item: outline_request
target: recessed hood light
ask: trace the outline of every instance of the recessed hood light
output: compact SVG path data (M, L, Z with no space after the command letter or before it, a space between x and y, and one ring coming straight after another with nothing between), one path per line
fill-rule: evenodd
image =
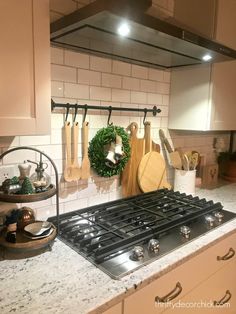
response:
M53 45L59 46L88 53L150 67L167 69L204 63L207 61L214 62L230 61L236 58L236 51L218 43L188 31L168 22L152 16L146 13L147 9L152 6L152 0L97 0L89 4L51 24L51 41ZM126 22L121 25L121 21ZM120 36L124 37L120 41Z
M124 37L129 35L130 31L130 29L129 25L125 22L124 22L120 24L117 30L117 31L120 36L124 36Z
M210 61L212 58L212 56L208 54L207 54L203 56L202 59L204 61Z

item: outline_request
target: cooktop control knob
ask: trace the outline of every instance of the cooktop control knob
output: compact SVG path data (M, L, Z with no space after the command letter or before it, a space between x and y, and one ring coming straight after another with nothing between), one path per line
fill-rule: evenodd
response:
M214 223L216 219L215 217L211 215L207 215L206 217L205 215L205 220L207 224L211 227L215 226L214 225Z
M222 222L224 215L223 213L219 211L220 212L217 212L214 214L215 218L219 221L217 222Z
M155 253L155 254L159 252L160 243L159 242L157 239L150 239L149 243L148 244L148 250L153 253Z
M135 246L132 251L132 255L131 258L136 261L142 260L144 257L144 250L142 246Z
M190 236L191 229L187 226L183 225L185 226L181 226L180 228L180 232L187 240Z

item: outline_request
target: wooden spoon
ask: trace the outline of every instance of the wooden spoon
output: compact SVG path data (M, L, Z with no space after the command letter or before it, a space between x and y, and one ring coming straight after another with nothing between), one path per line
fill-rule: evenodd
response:
M64 172L64 177L65 181L70 182L74 180L71 174L72 167L71 156L71 129L70 122L66 122L65 124L65 128L66 146L66 156Z
M79 127L78 122L77 122L73 124L73 151L74 157L73 162L71 168L71 176L75 181L80 179L81 175L81 169L78 162L78 137Z
M89 123L87 122L83 122L82 129L83 148L83 157L81 167L81 179L85 180L89 178L90 176L90 161L88 157L88 127Z

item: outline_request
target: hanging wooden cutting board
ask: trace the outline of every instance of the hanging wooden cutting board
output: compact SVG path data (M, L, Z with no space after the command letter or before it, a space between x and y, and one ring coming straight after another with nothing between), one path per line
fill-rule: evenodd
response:
M138 138L137 136L138 128L138 124L134 122L132 122L130 126L127 128L129 129L131 133L130 140L131 152L131 156L125 168L122 173L121 181L122 189L122 195L125 197L141 194L141 191L138 184L137 177L138 167L144 153L144 138Z
M171 187L166 178L166 167L164 159L159 152L155 151L150 151L154 148L159 151L159 145L154 143L151 139L151 126L150 122L145 122L145 154L140 162L138 169L138 182L140 189L144 192L148 192L163 188L169 188Z

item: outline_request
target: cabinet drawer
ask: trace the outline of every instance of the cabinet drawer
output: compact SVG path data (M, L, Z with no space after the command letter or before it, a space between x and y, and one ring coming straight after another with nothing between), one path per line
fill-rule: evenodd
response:
M181 299L181 303L171 304L169 309L164 314L200 314L209 313L216 314L214 313L223 314L236 314L236 262L234 261L228 265L217 272L209 278L194 289L183 298ZM222 306L216 306L215 302L223 302Z
M210 248L171 271L145 287L136 292L125 300L124 305L124 314L144 314L142 313L154 314L161 313L166 310L165 304L162 306L155 301L156 297L163 297L172 292L171 296L175 296L174 301L175 301L182 297L199 284L204 281L213 274L236 259L235 250L236 252L236 234L233 234Z

